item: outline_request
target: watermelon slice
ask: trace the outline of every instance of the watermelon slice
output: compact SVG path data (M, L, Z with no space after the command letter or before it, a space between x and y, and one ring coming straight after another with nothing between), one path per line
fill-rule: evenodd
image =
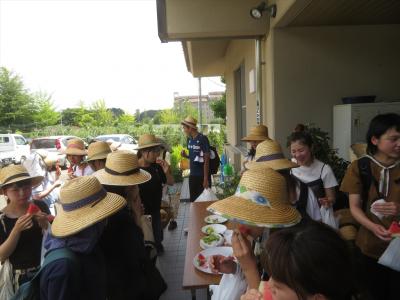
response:
M55 218L56 217L50 214L46 216L48 221L51 223L51 221L52 223Z
M238 227L238 228L240 232L241 233L246 236L250 234L250 230L247 226L240 224Z
M389 228L389 232L391 233L392 237L400 237L400 226L399 222L396 222L394 220Z
M203 257L205 256L200 253L198 256L198 262L199 266L203 266L205 265L207 260L205 259L207 258Z
M266 300L273 300L271 291L269 286L268 281L261 281L260 284L259 288L259 292L263 295L263 299Z
M27 211L27 214L33 215L41 211L39 207L36 205L32 203L30 203Z

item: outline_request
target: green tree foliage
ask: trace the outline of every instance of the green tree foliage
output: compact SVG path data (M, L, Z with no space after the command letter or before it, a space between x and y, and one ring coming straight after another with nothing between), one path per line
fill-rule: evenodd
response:
M125 114L120 115L116 123L117 126L131 126L135 124L135 117L134 115L123 113Z
M28 129L34 126L33 118L35 111L34 102L28 90L24 86L22 79L17 75L1 66L0 71L0 126L4 128L9 128L13 130L18 129Z
M61 113L62 119L62 124L68 126L78 126L78 123L75 121L78 120L78 116L80 111L80 108L66 108L68 109L64 109Z
M226 94L225 94L218 100L216 100L210 103L210 107L213 111L216 118L219 118L225 121L226 119Z
M95 126L108 126L112 125L113 121L113 116L112 112L108 109L107 108L104 100L102 99L101 99L94 102L91 107L91 112L89 113L93 119L92 125Z
M35 107L36 112L33 117L36 127L40 126L41 127L55 125L59 122L61 115L60 113L56 111L53 101L51 100L51 96L43 92L39 92L33 95Z

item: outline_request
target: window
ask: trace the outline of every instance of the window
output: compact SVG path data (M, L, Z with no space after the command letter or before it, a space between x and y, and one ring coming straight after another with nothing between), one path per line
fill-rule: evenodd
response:
M26 141L23 137L19 136L14 136L15 140L17 145L26 145Z
M39 139L37 140L33 140L31 145L31 149L45 149L54 148L56 147L55 143L55 139Z
M237 127L236 128L237 146L246 148L246 144L240 140L247 134L246 121L246 108L245 85L245 75L244 65L243 62L238 69L234 71L234 84L236 115L235 122Z
M0 138L0 143L9 143L9 137L3 136L1 137Z

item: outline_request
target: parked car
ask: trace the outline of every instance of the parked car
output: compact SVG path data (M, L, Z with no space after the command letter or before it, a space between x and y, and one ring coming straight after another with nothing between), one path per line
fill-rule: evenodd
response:
M112 134L108 135L101 135L94 138L94 140L98 140L108 142L114 141L114 145L118 146L118 150L128 150L132 151L136 153L136 149L138 146L137 140L132 137L132 136L125 134Z
M61 168L67 168L69 165L67 158L66 160L66 155L61 152L66 149L67 145L67 141L73 138L77 138L74 136L51 136L38 138L33 139L31 143L31 153L35 153L37 150L42 149L47 151L50 159L56 163L58 161Z
M0 134L0 165L3 166L12 163L20 164L22 160L29 156L30 152L29 145L26 139L22 135L16 134Z

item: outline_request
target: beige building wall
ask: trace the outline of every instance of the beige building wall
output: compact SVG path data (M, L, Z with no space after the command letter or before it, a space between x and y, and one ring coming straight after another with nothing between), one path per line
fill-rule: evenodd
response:
M268 38L273 44L266 43L267 54L266 59L267 76L264 81L267 91L265 100L267 124L272 123L270 129L273 135L282 145L286 144L286 138L297 123L313 123L332 134L333 126L332 122L333 106L341 103L341 98L345 96L370 95L377 95L377 101L392 100L400 99L399 71L400 67L400 25L381 25L376 26L316 27L293 28L277 29L273 30Z

